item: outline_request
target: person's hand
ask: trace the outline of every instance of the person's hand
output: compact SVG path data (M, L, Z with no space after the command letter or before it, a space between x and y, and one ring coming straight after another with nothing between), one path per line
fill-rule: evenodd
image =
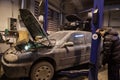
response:
M103 36L105 35L106 31L106 29L97 29L96 32L98 34L100 34L100 36L104 37Z

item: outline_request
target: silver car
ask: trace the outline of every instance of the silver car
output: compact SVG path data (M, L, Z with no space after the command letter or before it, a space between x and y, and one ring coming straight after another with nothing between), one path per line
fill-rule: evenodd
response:
M52 34L48 36L42 28L38 22L32 14L32 13L25 9L21 9L20 11L21 17L32 38L32 41L30 38L29 42L24 42L16 43L16 45L12 47L8 50L5 53L2 58L2 64L5 74L9 77L28 77L28 75L31 79L32 80L51 80L55 72L57 71L71 67L72 67L85 63L89 62L91 46L91 34L90 32L82 31L59 31ZM36 38L37 36L37 40L36 42Z

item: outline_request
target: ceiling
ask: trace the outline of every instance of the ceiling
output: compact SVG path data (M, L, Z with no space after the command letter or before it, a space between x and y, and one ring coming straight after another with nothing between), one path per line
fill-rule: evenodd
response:
M93 4L94 0L47 0L50 2L48 3L52 5L59 10L63 11L63 13L68 14L77 13L83 10L89 9L93 7ZM120 0L104 0L105 7L106 6L113 6L120 5Z

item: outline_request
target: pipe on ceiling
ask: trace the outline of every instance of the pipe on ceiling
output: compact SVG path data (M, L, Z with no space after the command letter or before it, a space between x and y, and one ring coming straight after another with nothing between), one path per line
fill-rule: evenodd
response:
M25 0L22 0L21 3L21 9L24 9L25 7Z

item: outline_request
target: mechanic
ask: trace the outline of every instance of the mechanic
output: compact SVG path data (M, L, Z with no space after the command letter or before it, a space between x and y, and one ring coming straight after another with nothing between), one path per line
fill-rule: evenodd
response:
M0 52L0 77L2 72L1 71L1 60L2 54Z
M112 29L108 28L101 28L103 29L99 29L96 31L102 38L103 36L103 52L102 50L103 58L103 62L102 60L103 64L104 66L107 62L108 64L108 80L120 80L120 71L119 73L120 67L120 40L118 36L118 33Z

